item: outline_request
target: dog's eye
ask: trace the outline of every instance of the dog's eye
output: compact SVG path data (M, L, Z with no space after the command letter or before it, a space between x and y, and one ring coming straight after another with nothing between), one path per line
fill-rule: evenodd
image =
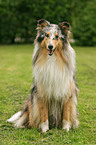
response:
M47 33L46 35L47 39L49 37L49 33Z
M57 33L55 33L55 38L58 39L58 37L59 37Z
M44 39L45 35L43 32L37 39L39 43L40 42Z
M59 36L57 35L55 37L57 40Z

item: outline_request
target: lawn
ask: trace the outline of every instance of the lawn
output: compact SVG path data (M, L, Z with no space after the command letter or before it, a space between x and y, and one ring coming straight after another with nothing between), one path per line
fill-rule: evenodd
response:
M30 90L32 82L32 61L31 63L32 58L33 46L31 45L13 45L5 46L7 45L4 46L0 46L0 145L10 145L14 144L19 145L28 145L33 144L40 145L44 144L45 145L62 145L67 144L76 145L80 144L81 145L92 145L96 144L96 47L77 47L75 46L74 48L76 52L76 65L77 69L76 78L78 86L80 91L78 99L78 103L79 119L80 123L79 128L74 130L72 129L68 132L65 131L61 129L53 129L43 134L39 132L36 128L27 130L28 129L21 128L23 129L14 129L13 125L9 123L6 123L6 119L8 119L12 115L21 109L24 101L27 97L30 92Z

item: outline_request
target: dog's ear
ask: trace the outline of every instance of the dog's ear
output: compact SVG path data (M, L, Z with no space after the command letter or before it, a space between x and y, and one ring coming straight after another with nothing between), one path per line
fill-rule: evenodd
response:
M47 20L43 19L39 20L38 19L37 28L37 29L42 30L45 26L49 26L50 24Z
M61 22L63 23L59 23L59 26L61 30L64 35L68 35L67 34L70 29L70 24L67 22Z

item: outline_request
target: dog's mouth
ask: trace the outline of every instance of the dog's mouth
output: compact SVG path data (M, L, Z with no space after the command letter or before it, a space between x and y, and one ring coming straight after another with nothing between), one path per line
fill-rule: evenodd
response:
M50 56L53 55L53 49L48 49L48 53Z
M56 48L52 49L48 49L48 53L51 57L52 56Z

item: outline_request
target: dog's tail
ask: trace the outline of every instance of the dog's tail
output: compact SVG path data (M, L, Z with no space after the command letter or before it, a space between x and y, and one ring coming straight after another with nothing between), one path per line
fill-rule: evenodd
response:
M12 117L7 120L6 121L6 122L10 122L14 123L21 117L22 113L20 110L19 112L18 112L12 116Z
M13 123L15 128L21 128L25 126L23 125L27 122L28 118L28 112L24 112L20 111L15 114L5 122L8 122Z

